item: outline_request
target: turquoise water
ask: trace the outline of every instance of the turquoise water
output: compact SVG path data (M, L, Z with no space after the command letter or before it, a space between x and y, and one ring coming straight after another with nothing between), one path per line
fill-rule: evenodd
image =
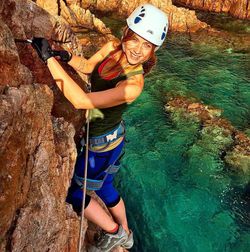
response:
M123 167L117 176L117 185L126 202L128 218L135 235L135 245L132 251L168 252L183 251L191 252L238 251L250 251L250 193L246 191L246 182L250 178L240 179L245 176L240 173L233 173L225 164L221 155L220 144L213 141L207 133L201 132L199 123L189 118L173 118L164 110L164 106L170 98L179 95L194 98L199 101L223 110L222 116L227 119L237 128L248 133L250 128L250 58L248 53L240 52L231 47L220 48L203 43L191 43L186 35L171 34L167 44L158 54L159 61L157 68L147 77L144 91L137 101L130 105L124 117L127 127L127 136L126 153L122 162Z

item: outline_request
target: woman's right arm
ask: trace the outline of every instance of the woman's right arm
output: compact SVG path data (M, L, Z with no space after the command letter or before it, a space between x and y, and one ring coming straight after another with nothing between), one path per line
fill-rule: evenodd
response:
M106 43L103 47L90 58L89 59L85 59L84 57L75 56L73 55L71 59L68 63L71 66L76 70L82 73L87 74L91 74L94 69L97 63L98 63L104 59L111 51L115 49L114 46L114 42L110 41L111 42Z

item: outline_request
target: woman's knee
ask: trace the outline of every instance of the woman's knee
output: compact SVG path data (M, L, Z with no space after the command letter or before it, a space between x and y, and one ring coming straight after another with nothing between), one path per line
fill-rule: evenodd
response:
M107 185L100 189L101 190L96 191L96 194L100 197L107 207L112 207L116 206L119 202L121 197L120 196L116 189L112 186L114 185Z
M79 188L75 190L71 187L68 192L68 194L66 200L67 203L71 204L75 212L79 213L78 214L82 211L83 199L83 193L82 189ZM86 194L84 208L88 207L89 204L91 200L91 198L90 196Z
M114 200L113 198L113 200L106 203L104 204L109 208L115 207L118 203L119 203L121 199L120 195L118 195L118 197Z

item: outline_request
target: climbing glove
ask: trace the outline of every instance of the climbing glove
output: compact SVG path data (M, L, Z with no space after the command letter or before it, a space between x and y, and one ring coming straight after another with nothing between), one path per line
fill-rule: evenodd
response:
M44 38L34 37L31 44L32 46L37 52L40 58L46 63L48 59L54 56L53 53L53 51L47 40Z
M57 56L60 57L60 60L67 63L68 62L71 60L72 56L73 55L69 52L65 50L61 50L57 51L58 50L53 50L53 56Z

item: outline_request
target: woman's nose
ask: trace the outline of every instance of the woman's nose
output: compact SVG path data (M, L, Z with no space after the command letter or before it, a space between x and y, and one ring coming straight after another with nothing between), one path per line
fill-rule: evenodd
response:
M142 46L143 45L139 44L135 47L135 53L140 54L141 52Z

